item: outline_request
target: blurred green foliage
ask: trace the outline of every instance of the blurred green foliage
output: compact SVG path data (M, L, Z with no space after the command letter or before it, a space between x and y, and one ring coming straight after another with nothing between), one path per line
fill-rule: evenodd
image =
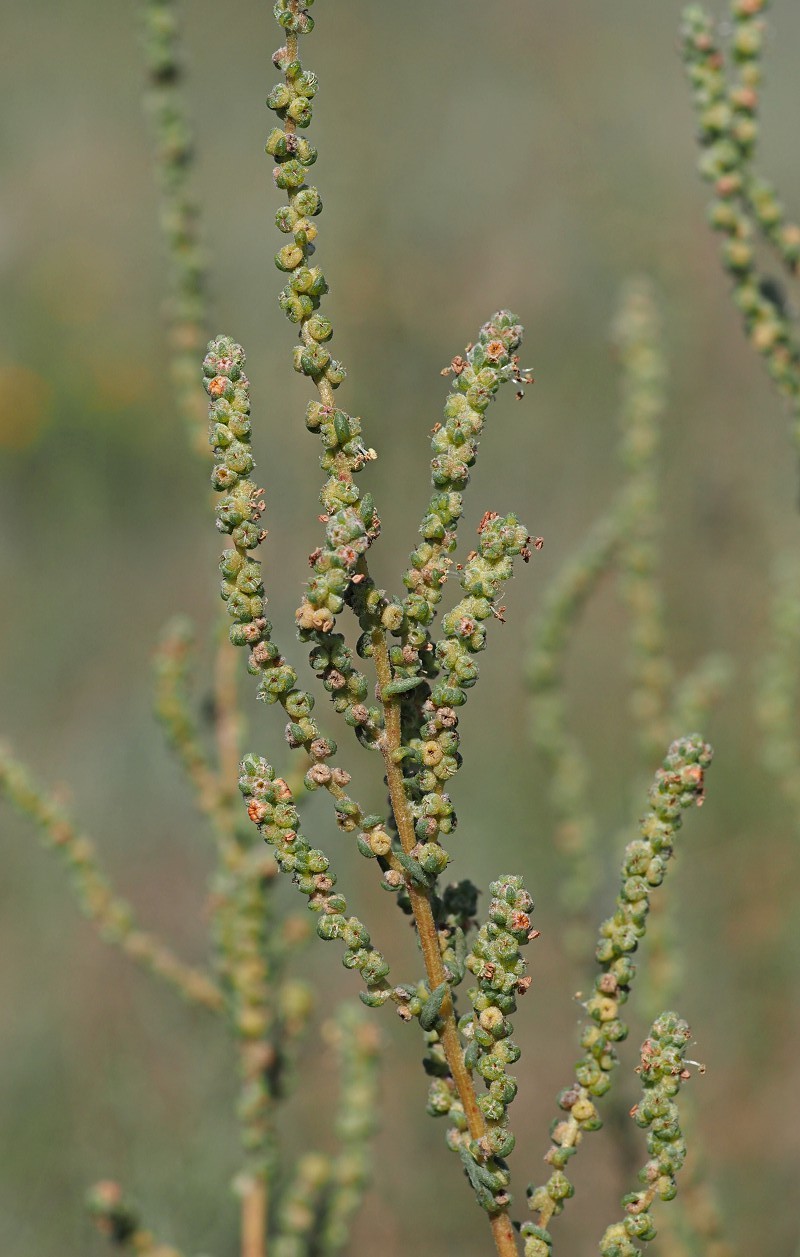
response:
M690 99L675 50L680 3L500 0L340 0L319 10L313 62L323 84L315 121L337 348L349 367L348 400L381 458L367 473L385 525L374 559L377 579L396 585L427 495L427 433L441 411L443 367L499 304L520 312L537 384L496 406L466 506L477 522L484 508L517 511L547 544L510 593L508 621L463 723L464 749L475 769L458 781L459 837L453 869L486 884L499 866L519 868L537 899L534 986L516 1022L524 1051L513 1166L518 1180L537 1177L554 1095L575 1052L574 974L562 950L546 791L529 744L522 676L526 631L547 583L609 499L615 474L615 369L607 335L621 279L645 269L661 288L671 370L663 478L669 561L664 572L671 651L681 671L711 648L732 654L739 678L707 733L717 749L713 780L671 886L692 944L682 1005L709 1072L693 1082L706 1156L742 1252L795 1244L800 944L792 923L800 861L792 818L760 766L753 669L765 649L769 563L798 539L797 474L780 405L743 340L704 218L705 191L696 175ZM31 0L5 12L0 219L0 427L1 733L51 781L70 781L73 812L102 847L127 896L192 959L202 955L207 857L187 795L162 748L148 701L150 654L164 620L183 610L210 627L216 615L216 548L204 466L188 458L167 385L160 307L163 280L133 7ZM153 986L95 940L27 824L4 812L0 920L0 1117L5 1152L0 1180L0 1246L5 1257L102 1252L81 1207L86 1185L111 1173L148 1204L148 1224L194 1251L232 1253L236 1206L226 1187L237 1165L233 1074L218 1028ZM317 535L318 468L301 421L307 393L289 367L290 332L278 307L270 164L263 154L274 29L268 6L245 2L234 12L197 0L186 12L206 240L212 257L216 323L247 345L260 479L267 487L272 614L281 641L290 641L301 573ZM428 1226L430 1252L485 1253L486 1236L424 1111L426 1085L404 1027L384 1017L390 1044L374 1189L359 1222L352 1251L400 1254ZM627 730L618 610L601 596L572 658L568 693L595 772L593 797L609 835L626 816L634 748ZM763 107L764 163L790 207L800 205L796 156L798 6L775 0ZM577 1191L597 1204L565 1218L558 1237L565 1251L583 1251L597 1237L587 1218L612 1218L622 1184L602 1134L576 1163ZM299 1094L288 1146L325 1142L326 1115L309 1086ZM307 955L333 999L354 988L334 957L318 947ZM255 711L248 744L276 746L280 721ZM400 916L386 918L386 944L410 960L414 945ZM352 851L340 852L349 880L365 897L377 892ZM514 755L492 735L499 711L519 729ZM311 1038L314 1071L334 1070ZM484 788L495 771L508 784L500 797ZM353 131L359 132L362 169L353 169ZM630 1036L631 1071L644 1026ZM610 889L620 853L609 854Z

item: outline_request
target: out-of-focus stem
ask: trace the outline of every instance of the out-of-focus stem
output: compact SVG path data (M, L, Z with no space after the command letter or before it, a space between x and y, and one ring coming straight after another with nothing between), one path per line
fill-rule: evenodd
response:
M209 974L180 960L171 948L154 935L139 928L131 905L115 893L108 879L100 870L94 844L73 826L56 800L40 791L25 768L0 747L0 790L15 807L38 825L48 845L58 850L71 872L73 884L83 911L95 924L103 940L120 948L127 956L165 981L188 1000L216 1012L221 1011L223 1004L222 992Z
M209 819L221 857L229 855L234 836L234 815L231 797L226 799L224 789L224 773L211 763L202 743L189 694L190 669L189 661L193 643L193 632L190 624L181 618L167 626L155 656L156 691L155 696L156 713L194 791L199 809ZM235 783L237 770L235 765L230 782Z
M265 1175L254 1176L248 1182L243 1191L241 1206L241 1257L266 1257L267 1245L268 1186Z

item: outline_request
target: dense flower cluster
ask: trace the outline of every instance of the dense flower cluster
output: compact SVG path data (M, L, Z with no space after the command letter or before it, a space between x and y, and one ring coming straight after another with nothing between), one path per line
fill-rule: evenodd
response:
M666 1201L673 1199L677 1191L675 1176L684 1163L686 1152L676 1097L683 1082L690 1076L683 1060L691 1036L688 1024L672 1012L665 1012L654 1022L648 1038L642 1046L639 1072L643 1091L642 1099L630 1113L638 1126L648 1131L647 1146L650 1158L638 1175L645 1188L622 1197L627 1217L606 1229L600 1244L601 1257L641 1257L642 1251L635 1242L655 1239L656 1232L649 1209L656 1197Z
M321 212L322 202L318 190L305 184L306 169L316 160L316 150L297 131L310 125L317 86L316 75L303 69L298 55L297 36L313 29L313 21L298 4L276 4L275 15L290 35L286 45L276 51L272 61L285 77L268 95L267 104L278 116L283 126L271 130L265 149L275 160L275 185L290 192L289 203L277 210L276 226L292 239L275 256L276 267L290 275L279 302L290 321L299 327L300 343L294 350L295 369L313 380L320 398L308 404L306 418L307 429L318 434L323 448L320 464L328 476L320 495L326 527L324 542L309 557L312 573L296 616L301 640L312 642L311 663L331 695L335 709L342 713L361 741L373 745L382 725L381 708L367 704L368 685L340 634L334 633L336 617L348 601L354 606L364 632L379 624L396 628L400 612L388 608L382 591L376 590L360 561L380 532L380 523L371 495L361 496L353 478L376 454L362 442L361 421L334 404L333 393L346 373L325 347L334 334L331 321L319 313L320 301L329 288L321 267L310 264L318 231L313 219Z
M277 0L274 6L273 13L278 23L288 31L296 35L303 34L309 34L314 28L314 21L308 13L308 9L313 5L314 0L306 0L302 3L297 3L297 0Z
M199 237L198 208L188 186L193 146L183 93L183 74L177 6L173 0L145 0L142 9L143 39L149 83L145 102L151 119L154 145L154 163L160 198L159 220L168 257L170 290L169 312L172 378L178 407L189 428L192 444L204 452L204 408L196 384L197 361L206 337L206 261Z
M278 229L294 238L276 256L276 265L291 275L280 305L301 330L294 366L314 381L320 398L307 407L307 427L319 433L323 447L322 466L328 477L321 494L326 540L310 557L312 573L296 616L301 639L312 642L311 665L360 740L383 750L397 831L394 843L383 830L358 837L362 854L378 856L387 889L399 890L401 904L414 912L426 961L426 980L412 986L368 989L361 998L375 1004L394 998L404 1019L418 1018L428 1044L426 1063L445 1085L463 1088L465 1077L456 1033L450 988L462 980L466 964L466 918L456 919L434 885L448 858L436 837L455 825L452 805L442 786L460 765L455 709L478 676L470 655L484 646L485 634L479 622L493 613L491 602L511 572L510 556L521 552L527 557L528 536L512 516L496 525L494 515L483 520L481 552L470 556L463 584L468 595L435 651L428 632L448 569L462 507L461 493L475 457L485 409L502 381L520 376L515 352L522 331L505 311L483 329L467 360L453 360L456 384L443 425L434 431L434 498L423 526L423 543L411 560L418 565L405 581L410 592L403 604L390 599L370 578L366 552L381 528L370 497L360 498L353 477L376 455L363 444L360 422L335 405L332 395L344 372L326 350L333 326L318 310L328 282L311 263L320 202L318 191L305 185L303 167L312 163L316 154L296 134L310 122L316 80L302 69L297 52L299 3L276 7L291 36L273 59L286 77L267 100L284 124L270 135L266 149L276 158L276 183L291 190L290 203L277 212ZM507 1203L508 1174L488 1146L476 1156L473 1137L485 1133L481 1117L464 1115L460 1151L479 1200L494 1215ZM368 686L336 628L336 617L347 603L361 624L357 655L375 659L381 708L367 705ZM442 674L443 686L431 692L426 682ZM498 1224L509 1242L508 1222Z
M468 1045L464 1058L469 1068L474 1068L488 1085L487 1094L479 1098L479 1104L490 1125L489 1139L495 1153L506 1155L513 1149L514 1137L504 1129L508 1107L517 1092L516 1080L506 1075L506 1066L519 1060L519 1048L510 1039L513 1028L506 1016L516 1010L517 997L526 991L530 983L520 950L536 933L532 928L530 915L534 903L518 876L508 875L490 884L492 899L487 916L471 946L465 966L476 976L477 985L468 992L474 1011L460 1019L459 1028Z
M291 791L284 779L275 777L274 769L262 758L250 754L243 760L239 788L248 801L248 815L274 850L277 862L282 871L290 875L300 891L307 896L311 910L318 914L316 933L324 940L341 939L346 949L343 961L345 967L359 970L369 992L388 992L387 978L389 967L382 954L370 946L370 935L358 917L346 917L347 907L345 897L335 892L336 876L330 871L330 862L321 850L312 848L300 830L298 814Z
M431 442L434 456L431 463L431 476L434 492L420 528L422 541L410 557L410 567L403 577L408 592L403 604L407 622L403 635L404 641L420 651L428 644L428 629L433 620L451 564L450 556L456 547L456 530L463 511L463 491L469 480L470 468L475 464L486 411L502 383L520 378L516 352L521 343L522 329L512 312L500 310L482 327L476 342L466 350L466 356L454 358L451 369L454 374L453 385L444 407L444 421L435 427Z
M261 489L248 477L254 466L250 445L250 416L249 383L243 369L245 358L243 348L225 336L212 341L203 364L205 385L210 397L209 436L215 460L211 484L223 496L216 509L217 529L230 535L235 547L224 551L219 568L223 577L221 593L231 619L230 638L234 645L249 647L248 671L261 679L256 696L267 703L280 702L289 718L285 734L290 747L304 749L312 762L305 779L307 789L325 788L333 795L339 827L346 831L361 829L364 854L384 854L380 816L365 814L357 802L344 793L351 776L342 768L332 768L327 761L336 753L336 743L322 734L312 715L314 696L296 686L297 675L272 639L272 625L264 614L267 601L259 562L250 555L266 535L260 523L264 505ZM347 686L349 652L339 635L332 635L326 649L319 645L313 657L316 666L336 693ZM348 692L351 709L346 715L354 724L360 716L351 688ZM351 533L358 533L358 524L352 524Z
M312 221L322 210L322 201L317 189L306 184L307 169L316 162L317 152L307 139L296 132L310 125L318 82L315 73L303 69L297 53L297 35L303 32L298 24L313 21L297 13L285 12L279 20L289 33L289 41L273 55L273 63L284 75L283 80L274 86L267 97L267 106L276 113L282 125L270 131L265 150L275 159L274 178L277 187L290 193L289 204L278 209L276 221L279 230L292 239L275 256L276 267L291 276L280 295L280 303L289 320L300 327L301 343L294 351L294 368L317 382L325 381L332 389L339 386L346 374L341 364L332 359L324 344L333 336L330 321L318 314L321 299L329 288L321 268L308 264L317 234L317 227Z
M762 74L760 61L765 35L764 15L769 0L732 0L730 58L737 75L734 83L715 35L712 20L702 7L693 4L683 13L683 53L694 96L699 125L699 141L704 150L700 165L702 176L714 186L715 198L709 210L711 225L724 236L722 259L733 281L735 301L742 314L750 344L764 357L770 376L791 405L796 439L800 441L800 349L783 287L774 277L760 272L756 255L757 231L770 244L791 277L796 275L800 266L800 226L789 221L773 187L752 169L758 137L758 92Z
M436 643L434 655L439 675L421 709L423 722L417 738L410 740L406 759L407 787L418 843L412 856L422 871L421 884L432 884L438 874L444 871L450 857L439 842L440 835L450 833L455 826L455 813L444 785L461 767L457 709L467 701L467 691L478 681L478 666L473 656L486 647L486 631L482 623L493 615L502 617L502 612L495 604L504 584L513 574L513 556L521 555L526 562L530 556L530 536L513 514L503 517L488 512L480 524L478 550L471 554L461 574L461 583L466 595L442 620L443 637Z
M627 846L622 867L622 882L614 914L602 924L595 956L602 970L595 981L593 994L584 1005L589 1018L583 1027L580 1040L584 1053L577 1065L574 1082L559 1095L559 1105L566 1116L554 1125L551 1146L545 1159L554 1169L546 1185L529 1189L529 1208L540 1217L531 1237L541 1244L550 1243L545 1228L550 1218L561 1211L574 1189L564 1170L586 1132L599 1129L602 1124L595 1101L611 1087L611 1075L618 1062L614 1045L625 1038L628 1031L619 1011L627 1000L637 969L631 957L644 937L653 889L661 884L673 851L673 842L685 809L703 801L704 772L712 760L712 750L697 734L673 742L648 794L651 808L641 823L641 836ZM530 1249L531 1257L550 1250Z
M464 1057L466 1068L479 1074L488 1087L477 1103L486 1121L486 1130L480 1139L471 1138L464 1111L455 1087L434 1044L425 1066L435 1074L429 1089L428 1112L434 1116L447 1115L454 1124L448 1133L448 1145L459 1153L480 1204L490 1212L508 1203L509 1178L503 1158L512 1152L516 1140L507 1125L507 1110L517 1091L517 1080L507 1074L507 1068L520 1058L520 1049L510 1038L513 1028L506 1016L515 1010L517 997L527 991L530 981L519 949L537 934L531 927L532 900L518 876L506 875L490 885L492 897L486 920L461 963L461 971L466 968L474 974L478 983L468 993L473 1010L459 1019L458 1028L467 1045Z

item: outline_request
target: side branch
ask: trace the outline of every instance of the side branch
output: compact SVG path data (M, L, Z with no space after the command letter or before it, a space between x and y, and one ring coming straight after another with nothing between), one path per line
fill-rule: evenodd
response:
M103 1181L96 1184L89 1193L87 1202L90 1213L98 1230L114 1247L130 1251L142 1257L183 1257L182 1253L174 1247L163 1244L150 1232L141 1227L138 1212L124 1197L118 1184L112 1181Z
M231 795L223 783L229 780L235 783L238 770L238 754L233 765L223 764L221 756L218 768L212 765L202 745L200 734L189 697L190 661L194 635L191 623L182 617L177 617L166 626L155 653L155 712L163 728L170 747L174 750L193 789L199 809L210 821L220 854L228 852L234 840L234 817L231 805ZM225 642L225 655L232 655Z
M199 208L189 188L194 152L183 89L184 71L176 0L143 0L143 36L148 85L145 101L152 125L155 171L160 200L160 220L167 258L170 297L168 311L172 377L178 409L184 421L194 449L205 454L204 409L196 378L196 362L202 348L207 323L206 258L200 242Z
M627 846L621 872L621 884L613 915L601 924L595 955L601 971L594 982L594 992L584 1006L587 1016L579 1034L583 1055L577 1065L573 1082L560 1093L558 1103L564 1114L552 1128L552 1144L544 1159L553 1169L546 1184L529 1188L529 1204L537 1223L525 1223L522 1231L542 1246L529 1248L538 1257L550 1252L551 1240L547 1228L552 1217L558 1215L575 1190L564 1170L587 1132L599 1129L603 1125L595 1102L609 1091L618 1060L615 1045L626 1037L628 1029L621 1016L622 1006L627 1002L637 971L632 958L645 934L653 889L661 884L674 850L674 842L685 809L704 800L704 775L714 752L697 733L673 742L649 792L650 810L642 820L639 837Z
M19 811L33 820L42 832L46 844L58 850L71 873L73 886L83 911L95 924L103 940L120 948L128 957L169 984L190 1002L201 1005L215 1012L223 1011L223 994L210 975L181 961L168 945L136 925L134 910L128 902L115 894L106 876L101 872L93 843L75 829L56 800L38 789L23 766L0 747L0 790Z

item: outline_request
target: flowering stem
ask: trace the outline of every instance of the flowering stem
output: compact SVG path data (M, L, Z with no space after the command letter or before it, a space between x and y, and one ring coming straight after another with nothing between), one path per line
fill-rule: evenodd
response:
M164 729L169 745L175 752L195 792L198 807L210 822L221 858L229 855L234 839L235 818L230 798L226 798L225 773L212 763L204 750L190 695L192 676L190 661L194 634L190 623L180 616L167 625L155 654L155 712Z
M223 631L220 636L214 664L214 720L220 788L226 807L230 811L236 794L235 787L241 755L239 742L240 718L237 696L236 674L238 665L238 657L228 638L227 631Z
M408 878L408 889L430 991L446 985L446 995L440 1011L440 1035L447 1062L461 1102L472 1139L479 1140L486 1135L486 1125L478 1103L471 1075L465 1064L429 896ZM395 695L383 701L385 729L379 743L386 769L387 783L393 811L404 853L410 856L417 842L398 753L402 749L400 701ZM492 1232L499 1257L515 1257L518 1251L508 1212L504 1209L490 1216ZM384 692L393 679L385 632L374 628L372 635L373 655L380 692Z
M184 70L176 0L142 0L142 21L148 82L146 105L152 121L155 167L160 199L160 221L168 261L170 295L168 308L171 366L177 408L186 425L194 450L206 455L205 410L196 380L196 361L202 352L208 320L206 285L207 261L200 242L199 211L190 189L190 176L193 170L193 143L183 90Z
M640 837L626 846L615 913L601 924L595 956L601 970L594 983L594 993L584 1005L587 1015L579 1039L585 1055L576 1065L575 1081L559 1095L559 1107L569 1116L556 1122L551 1131L552 1145L544 1159L554 1169L546 1185L529 1188L529 1208L538 1215L536 1224L523 1224L523 1234L532 1237L526 1250L527 1257L549 1257L553 1242L546 1229L553 1217L560 1214L575 1188L563 1171L587 1132L598 1130L602 1125L595 1101L609 1091L618 1060L614 1044L623 1041L629 1031L619 1014L627 1000L638 969L631 958L645 935L652 891L661 884L674 850L674 837L682 825L682 812L691 805L701 806L704 795L704 775L714 753L697 733L673 742L648 794L651 809L640 822ZM624 1257L622 1248L613 1257Z
M241 1212L241 1257L266 1257L267 1251L266 1229L268 1209L268 1199L267 1182L264 1176L254 1176L249 1181L242 1195Z

